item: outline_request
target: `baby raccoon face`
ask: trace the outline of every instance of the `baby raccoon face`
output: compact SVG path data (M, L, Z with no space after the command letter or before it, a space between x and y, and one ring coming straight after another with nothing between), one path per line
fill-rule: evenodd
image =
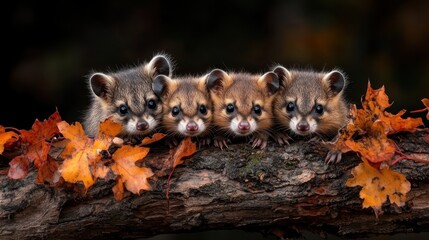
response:
M110 109L112 117L118 122L121 122L123 126L123 134L132 135L146 135L152 131L153 131L160 121L162 107L157 98L153 93L144 94L142 93L140 94L136 93L131 95L116 96L117 98L114 102L114 107Z
M93 73L89 80L89 85L93 96L93 100L96 104L86 117L86 128L89 135L94 136L98 134L99 123L109 117L123 125L123 131L119 134L124 135L147 135L157 126L160 120L162 108L157 96L153 92L151 87L153 79L159 74L171 75L172 69L172 65L167 55L157 54L149 63L145 63L137 67L107 74L101 73Z
M106 118L111 116L113 120L122 124L123 126L122 135L145 135L151 132L159 124L162 107L157 97L151 90L150 85L146 83L136 75L132 75L128 76L124 75L103 76L99 74L102 78L110 79L112 85L107 85L111 90L102 105L105 109L106 114ZM94 75L91 80L96 81L97 75Z
M219 114L220 115L216 116L217 122L220 127L227 128L233 133L238 136L244 136L249 135L253 133L259 128L264 128L264 125L270 125L271 123L270 118L267 118L267 114L266 109L263 109L263 98L259 98L254 101L251 99L247 100L247 102L243 99L231 98L231 96L226 96L226 98L222 105L224 106L218 109ZM232 87L231 91L235 91Z
M211 112L210 107L207 102L203 100L204 101L197 101L189 102L185 101L181 102L171 102L165 107L166 111L163 117L163 122L168 131L176 132L184 136L197 136L201 134L206 131L211 122Z
M185 136L196 136L204 134L211 123L212 119L212 105L208 95L207 89L204 78L187 78L171 79L165 76L160 76L155 79L153 86L155 92L163 100L163 113L162 122L165 129L170 133Z
M280 66L273 70L281 77L281 84L283 88L279 95L276 97L274 105L274 114L277 122L287 129L290 129L292 133L303 136L315 133L329 135L334 134L345 124L346 118L346 106L341 94L345 83L344 77L339 71L333 71L329 73L323 73L299 71L289 71Z
M262 76L254 75L243 73L229 75L225 72L216 68L210 74L208 78L208 82L215 108L214 121L216 125L233 133L238 136L244 136L249 135L259 130L268 129L272 124L272 118L271 103L273 99L273 94L278 90L278 79L276 74L272 72L267 73Z
M324 120L329 114L325 111L325 107L326 103L322 100L315 100L313 105L307 105L307 103L304 103L302 99L287 98L281 114L284 119L282 122L286 124L289 129L296 134L301 135L308 135L317 132L319 129L319 122Z

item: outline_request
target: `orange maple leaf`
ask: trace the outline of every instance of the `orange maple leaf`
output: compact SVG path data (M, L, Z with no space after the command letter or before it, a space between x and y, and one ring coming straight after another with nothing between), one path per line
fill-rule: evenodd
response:
M139 194L141 190L151 190L151 187L147 179L153 175L152 170L149 168L136 166L136 162L144 158L149 153L149 148L134 146L124 145L115 152L112 156L113 161L115 162L111 165L111 169L117 174L121 176L120 178L124 183L127 190L135 194ZM120 190L120 186L118 186L118 190Z
M27 154L29 158L33 160L37 167L39 165L46 159L47 155L46 149L49 151L50 145L47 141L49 141L54 135L59 134L59 130L56 124L62 120L58 112L56 112L47 119L42 122L36 119L33 125L31 130L21 130L21 137L27 146Z
M101 156L99 153L103 150L107 150L115 136L120 132L122 128L120 124L114 122L110 119L107 119L100 124L100 131L95 139L88 138L83 129L81 124L77 121L73 126L64 121L58 123L58 127L65 138L70 140L61 154L61 156L65 159L60 171L63 178L68 182L75 183L81 181L87 190L91 186L92 186L97 178L104 178L108 171L108 168L101 163Z
M175 149L171 149L170 151L170 155L169 159L172 159L172 169L169 175L167 182L166 198L169 199L170 180L176 166L183 163L183 158L193 155L196 151L196 144L193 142L191 137L185 137ZM169 203L168 205L168 210L169 208Z
M78 121L74 125L70 125L64 121L59 123L58 122L58 127L65 138L70 140L66 146L65 150L62 152L61 156L65 159L61 167L60 171L63 178L68 182L75 183L79 181L82 181L86 189L93 185L94 181L89 167L90 159L98 158L97 150L93 147L93 143L92 139L88 138L84 132L81 125Z
M421 118L413 118L409 117L404 120L401 116L405 114L406 110L401 110L398 114L394 115L385 110L392 105L389 103L389 99L385 92L384 85L379 89L373 90L369 81L366 95L364 100L362 103L363 111L367 112L363 115L367 120L367 124L371 124L377 120L383 121L386 125L387 134L394 134L403 131L411 132L415 132L419 126L423 126L423 122Z
M385 110L390 106L388 97L385 93L384 87L374 90L368 81L368 88L365 98L362 102L363 109L357 109L355 105L351 105L350 114L350 120L346 127L341 132L341 134L334 143L328 143L327 145L332 150L344 153L350 151L358 152L361 157L371 161L375 166L379 166L383 162L392 160L395 154L398 150L394 141L388 138L388 135L403 131L413 132L417 130L423 123L421 118L411 118L403 119L401 116L405 113L404 109L394 116Z
M23 154L16 157L9 163L10 167L8 174L9 177L14 179L21 178L25 177L29 172L28 168L32 162L36 168L40 168L45 162L48 156L49 151L51 146L50 140L57 134L59 134L59 130L56 124L62 120L57 110L55 113L51 115L48 119L41 122L36 119L33 125L31 130L21 130L21 136L22 142Z
M156 133L151 136L153 137L145 137L142 141L142 145L147 145L158 141L162 139L166 136L166 134L160 133Z
M2 154L4 150L4 145L8 142L15 141L19 138L18 134L12 131L10 131L6 132L6 129L2 126L0 124L0 154Z
M51 115L48 119L41 122L37 118L33 125L31 130L21 130L21 137L25 144L26 148L26 156L30 161L34 163L36 167L40 167L47 158L51 144L48 142L54 135L59 134L59 130L56 124L62 120L57 110L55 113Z
M346 139L344 143L348 148L360 154L361 157L366 159L374 163L377 163L385 161L389 161L395 154L396 146L392 140L387 138L384 122L376 120L373 124L368 132L369 134L364 136L360 139L356 141L351 139Z
M363 207L372 207L376 214L382 212L381 207L383 203L389 200L399 206L403 206L406 199L406 194L410 189L410 184L402 174L392 171L388 166L393 165L403 159L410 159L416 161L424 162L424 160L412 156L408 156L402 153L393 140L388 138L388 134L393 134L404 131L413 132L423 125L422 118L402 118L406 110L401 110L398 114L394 115L385 110L391 105L383 87L379 89L373 90L369 82L365 98L362 102L363 109L357 109L355 105L352 105L350 111L350 120L335 142L326 144L331 148L331 150L344 153L349 151L353 151L358 153L363 162L352 170L353 178L348 180L346 185L350 187L357 186L363 186L359 196L364 200ZM394 158L397 153L401 157ZM386 167L380 169L381 165Z
M363 205L364 208L372 207L376 213L381 211L382 204L386 202L388 197L390 203L394 203L398 206L404 206L406 199L406 194L410 191L411 187L410 183L403 174L394 171L387 167L376 169L369 164L367 160L363 159L364 161L352 170L353 178L348 179L345 186L351 187L360 186L363 188L360 192L360 198L364 200Z
M173 168L174 168L178 165L183 163L183 158L190 156L196 152L196 145L193 141L192 143L191 137L185 137L175 149L171 157L173 161Z

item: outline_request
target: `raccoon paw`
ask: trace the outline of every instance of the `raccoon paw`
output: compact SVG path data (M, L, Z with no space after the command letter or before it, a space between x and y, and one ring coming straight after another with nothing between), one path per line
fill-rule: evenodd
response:
M336 151L330 150L327 154L325 158L325 163L330 164L335 164L340 162L342 158L342 153L338 151Z
M219 147L222 151L223 149L224 148L228 148L228 139L224 137L218 137L220 136L216 137L215 138L213 143L215 147Z

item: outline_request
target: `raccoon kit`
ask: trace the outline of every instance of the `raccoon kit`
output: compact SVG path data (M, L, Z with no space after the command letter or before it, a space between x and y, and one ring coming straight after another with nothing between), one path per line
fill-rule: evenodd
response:
M269 72L262 75L258 75L246 73L228 73L219 69L215 69L209 75L207 79L208 88L210 89L210 94L214 107L214 112L213 123L218 130L214 142L215 146L222 148L227 146L228 136L239 137L244 137L251 136L252 147L258 147L262 149L266 147L270 129L273 123L272 104L275 94L279 88L279 80L277 75L273 72Z
M206 76L196 77L191 76L171 78L164 75L160 75L153 81L153 88L155 93L161 100L163 104L162 125L163 130L171 137L175 140L186 136L195 137L199 140L200 144L205 145L210 143L210 136L213 110L211 100L209 96L206 81Z
M142 137L151 133L160 122L162 108L158 98L152 90L152 82L155 77L161 74L171 76L172 72L172 64L168 56L164 54L157 54L148 62L136 67L116 72L108 73L97 72L92 74L89 79L89 86L92 97L90 106L86 113L84 120L85 131L89 137L94 137L98 134L100 123L107 118L112 117L114 121L121 123L123 128L119 136L126 138Z
M348 109L347 104L343 96L346 80L344 75L340 70L335 70L328 72L316 72L312 71L288 70L281 66L276 66L273 71L280 77L281 89L275 99L273 109L276 122L280 130L276 135L277 140L280 144L284 144L288 143L289 136L307 136L316 135L330 138L337 135L340 128L342 128L347 122Z

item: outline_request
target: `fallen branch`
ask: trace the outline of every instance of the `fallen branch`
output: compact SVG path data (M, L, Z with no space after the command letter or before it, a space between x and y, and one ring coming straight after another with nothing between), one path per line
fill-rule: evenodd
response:
M385 234L419 232L429 229L429 165L408 160L397 163L393 169L404 174L412 184L406 206L400 208L387 204L383 208L384 213L377 219L372 209L362 209L358 187L348 188L344 183L351 177L350 170L362 161L353 153L345 154L341 163L334 165L326 165L323 160L328 150L318 142L297 142L285 147L278 147L273 143L269 144L266 150L256 150L245 144L232 145L224 151L213 148L202 149L182 165L177 166L171 179L168 204L166 194L168 172L160 172L166 162L161 161L169 151L165 149L158 149L162 154L153 154L145 164L158 171L152 182L153 191L142 192L140 196L128 192L122 201L116 201L111 191L115 181L98 181L84 194L80 194L71 187L58 189L36 184L34 172L21 180L13 180L4 175L0 175L0 239L75 239L114 238L133 239L165 233L176 233L190 231L226 229L240 229L251 231L275 232L287 235L307 230L321 234L328 233L344 237L367 236L375 234ZM419 156L422 160L429 157L429 144L422 139L421 133L394 136L403 154Z

